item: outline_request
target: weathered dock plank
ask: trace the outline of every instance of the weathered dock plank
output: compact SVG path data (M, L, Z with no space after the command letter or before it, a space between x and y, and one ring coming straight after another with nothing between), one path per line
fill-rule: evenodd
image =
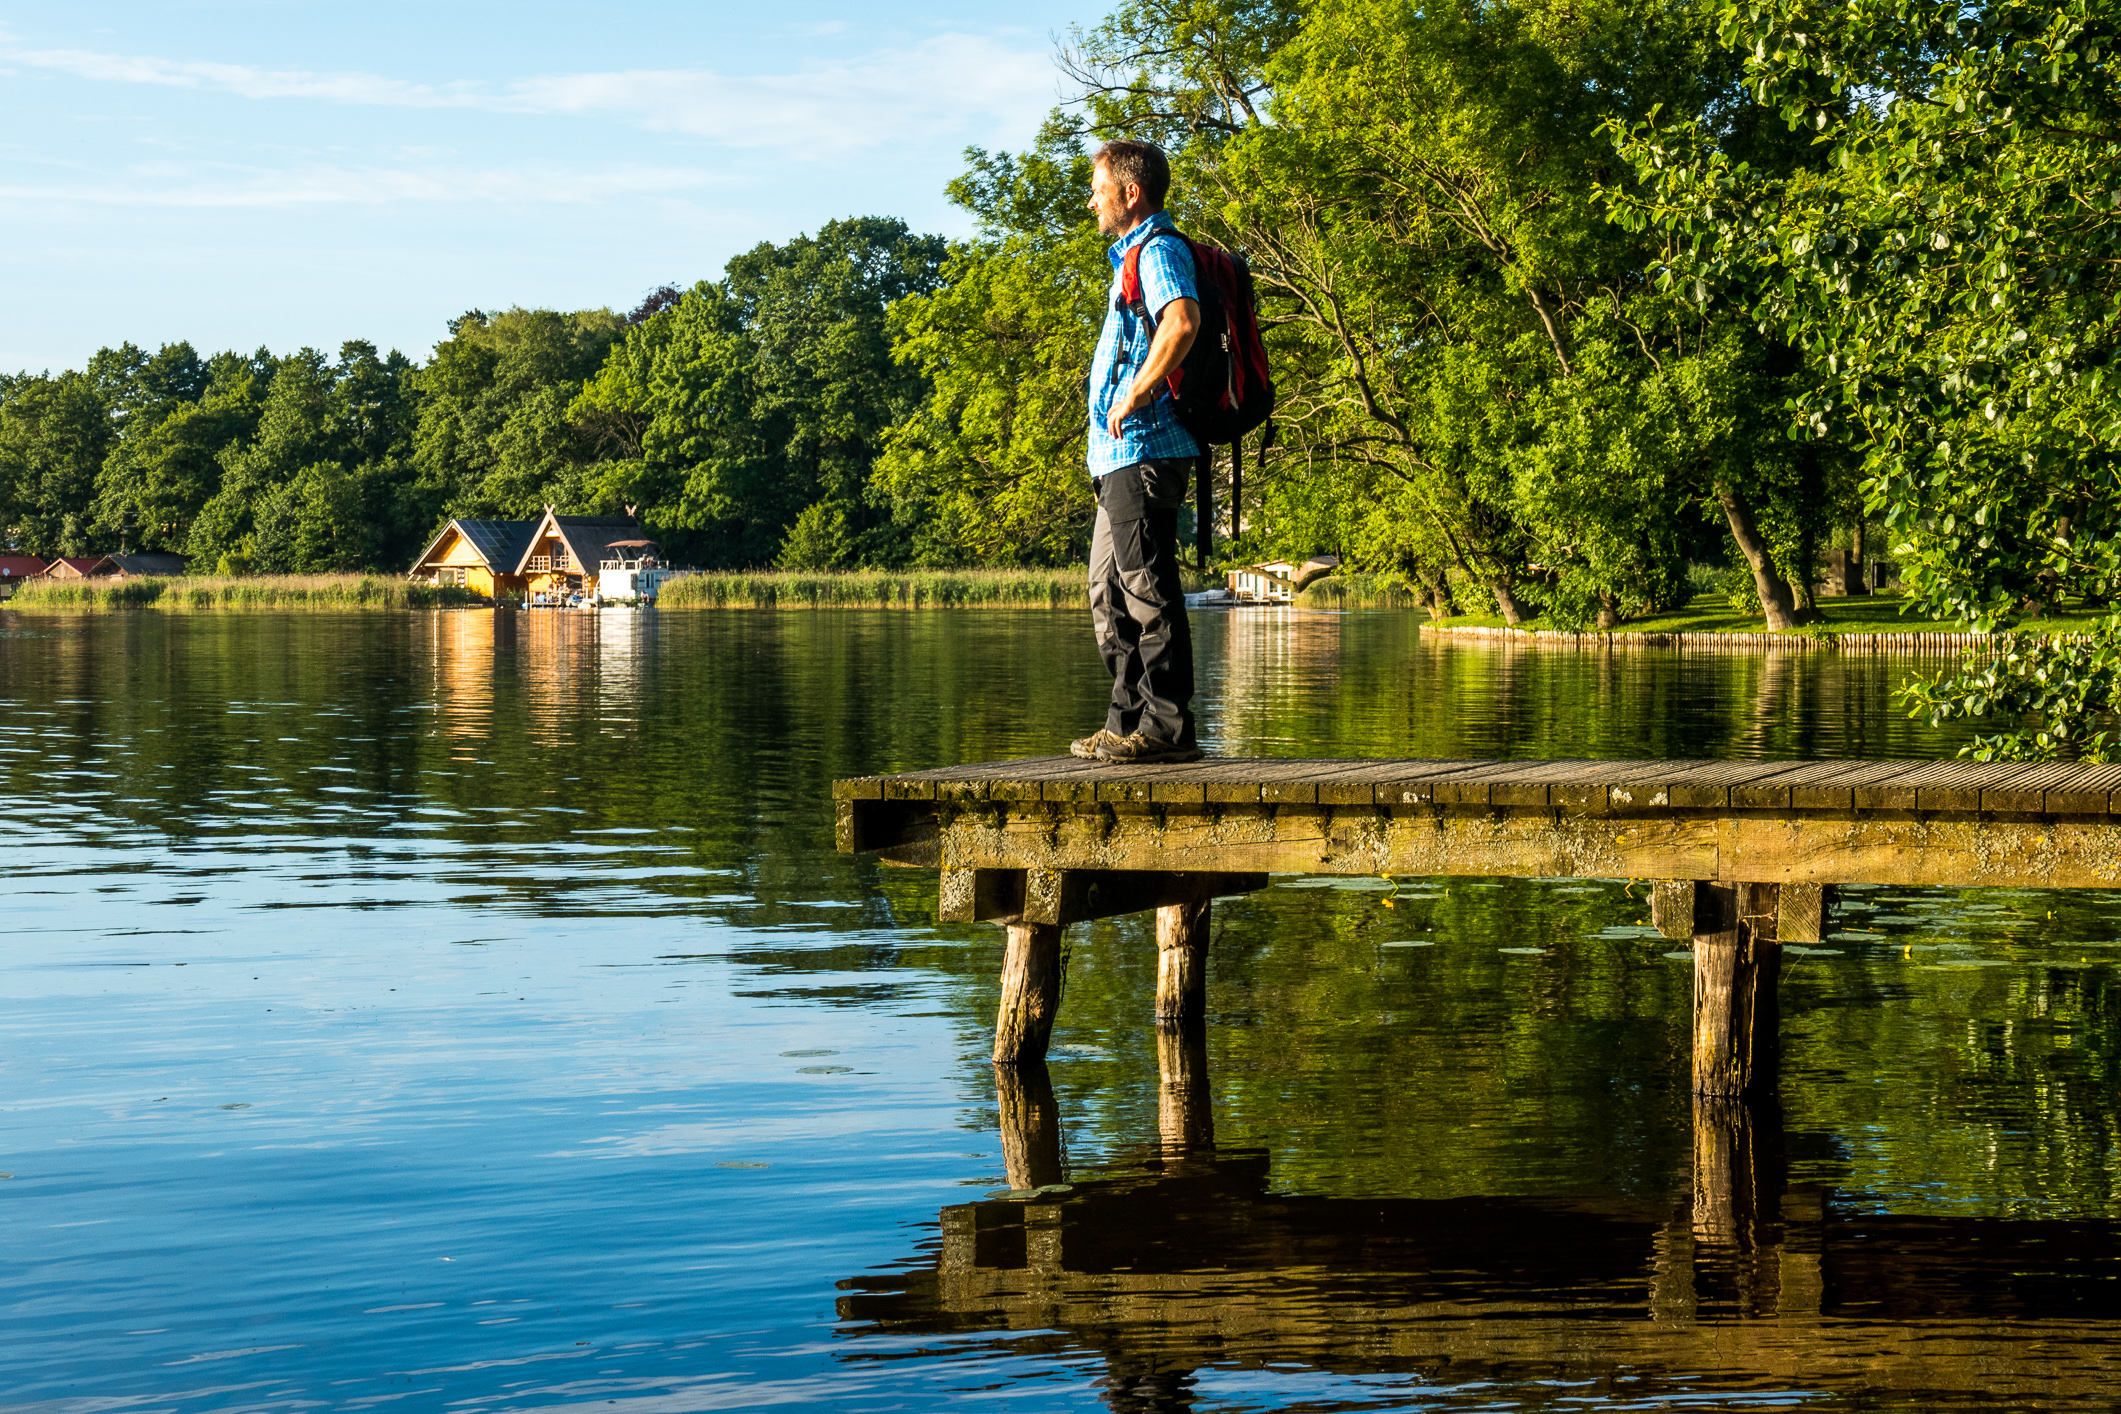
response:
M1722 882L2121 886L2121 818L2113 814L2121 767L2071 764L1856 761L1228 761L1138 769L1055 758L839 782L842 849L879 851L899 862L979 869L1556 876L1701 879Z

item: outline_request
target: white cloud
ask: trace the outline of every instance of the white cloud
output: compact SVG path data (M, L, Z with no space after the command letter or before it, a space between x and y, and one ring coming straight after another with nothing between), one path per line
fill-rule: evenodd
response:
M653 130L691 135L728 147L780 150L788 155L842 154L904 141L966 134L1027 135L1057 98L1049 57L983 36L956 34L936 37L914 46L783 74L727 75L694 68L555 75L495 83L424 84L361 73L319 73L63 49L22 49L0 38L0 62L101 82L214 91L256 100L305 100L378 107L474 110L530 116L613 116Z
M105 184L0 185L0 202L167 208L280 208L323 205L378 205L396 203L503 205L576 205L627 197L675 195L717 183L713 175L689 169L630 167L599 171L352 167L313 165L276 171L248 170L202 175L188 168L157 167L136 169L121 181Z
M477 107L483 104L470 85L452 85L440 88L360 74L316 74L303 71L272 71L237 65L106 54L74 49L22 49L9 46L0 49L0 59L26 67L61 73L92 81L222 91L253 99L302 98L371 105L427 107Z

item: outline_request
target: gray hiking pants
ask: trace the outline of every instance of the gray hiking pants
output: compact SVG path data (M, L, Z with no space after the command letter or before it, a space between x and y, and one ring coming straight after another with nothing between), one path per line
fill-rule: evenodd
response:
M1123 467L1096 479L1099 506L1094 526L1088 574L1089 599L1098 647L1113 680L1106 729L1122 737L1138 730L1160 739L1191 746L1195 736L1190 704L1194 691L1192 644L1177 562L1177 517L1195 466L1192 458L1152 460Z

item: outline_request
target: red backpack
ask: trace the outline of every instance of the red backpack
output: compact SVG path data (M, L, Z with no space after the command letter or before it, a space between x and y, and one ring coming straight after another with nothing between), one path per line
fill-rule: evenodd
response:
M1167 378L1177 418L1205 449L1216 444L1233 444L1268 419L1274 408L1274 391L1257 318L1251 271L1243 259L1220 247L1192 240L1173 229L1159 229L1125 254L1116 306L1149 324L1153 338L1155 321L1143 302L1138 260L1148 241L1166 237L1182 240L1193 254L1201 315L1200 329L1186 356Z

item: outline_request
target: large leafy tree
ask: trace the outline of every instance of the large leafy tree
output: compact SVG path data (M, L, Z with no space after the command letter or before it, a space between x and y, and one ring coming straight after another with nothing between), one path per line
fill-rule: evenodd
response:
M1731 92L1733 73L1691 5L1325 2L1266 64L1274 120L1189 153L1194 174L1216 194L1205 215L1249 254L1279 313L1287 446L1266 489L1272 499L1289 473L1327 460L1345 467L1359 552L1425 582L1447 570L1485 592L1512 623L1538 608L1559 621L1608 621L1674 602L1680 594L1684 529L1703 505L1722 516L1777 628L1794 622L1791 578L1808 579L1802 554L1775 555L1777 520L1800 542L1831 502L1817 458L1795 458L1768 436L1759 411L1780 401L1795 363L1744 339L1735 320L1690 309L1644 281L1645 241L1607 221L1593 198L1599 182L1621 175L1603 124L1662 105L1712 114ZM1724 127L1722 141L1742 144L1755 134Z
M837 521L846 559L885 564L903 558L903 543L869 484L886 429L918 405L927 387L918 370L893 362L887 331L888 311L900 301L936 287L944 244L889 218L858 218L829 223L815 235L756 248L730 261L720 281L702 283L634 328L570 406L573 423L599 439L607 458L594 475L603 497L637 503L660 535L717 564L759 564L774 560L804 510L821 505L799 543L817 544L822 524Z
M120 547L144 550L184 550L198 514L219 489L224 457L254 434L260 414L259 382L246 371L209 391L200 401L183 403L150 425L129 425L101 470L94 508L96 529Z
M555 502L579 509L606 509L588 506L588 469L595 460L594 440L567 419L568 404L601 366L626 327L622 319L606 309L566 312L517 308L498 313L471 311L451 323L449 335L411 381L418 411L411 458L419 476L413 496L430 524L450 515L528 518Z
M68 372L57 375L23 375L0 382L0 530L16 549L45 556L88 554L93 547L92 510L97 477L114 436L105 395L87 373Z
M412 460L413 406L408 389L412 368L402 355L379 356L373 345L356 341L344 345L336 362L306 348L272 366L269 388L258 398L247 378L219 396L211 392L186 422L174 416L163 425L173 432L214 415L251 428L248 435L225 444L216 457L222 471L218 486L191 522L185 545L201 568L227 571L324 572L403 563L424 527Z
M2121 87L2115 64L2121 9L2108 0L1937 5L1906 0L1769 0L1721 9L1721 37L1744 58L1752 97L1818 146L1827 161L1796 171L1763 170L1721 146L1700 120L1666 114L1633 130L1627 146L1650 193L1633 210L1667 239L1665 282L1705 305L1736 308L1771 336L1801 346L1824 374L1791 408L1797 436L1860 453L1868 508L1883 519L1917 605L1988 630L2067 595L2109 603L2121 587L2121 501L2114 452L2121 429L2110 373L2121 328ZM2090 640L2009 643L1953 680L1917 685L1915 708L1939 716L1994 717L2015 728L1976 747L1987 754L2107 753L2121 663L2121 623L2109 619Z
M1082 559L1092 506L1084 460L1087 425L1085 382L1110 276L1102 239L1084 205L1090 173L1079 125L1058 119L1049 122L1033 150L1021 156L972 150L969 171L950 186L952 200L978 218L979 236L953 247L935 292L906 299L893 309L892 330L898 359L924 376L934 391L892 429L876 478L922 562L1052 564Z

